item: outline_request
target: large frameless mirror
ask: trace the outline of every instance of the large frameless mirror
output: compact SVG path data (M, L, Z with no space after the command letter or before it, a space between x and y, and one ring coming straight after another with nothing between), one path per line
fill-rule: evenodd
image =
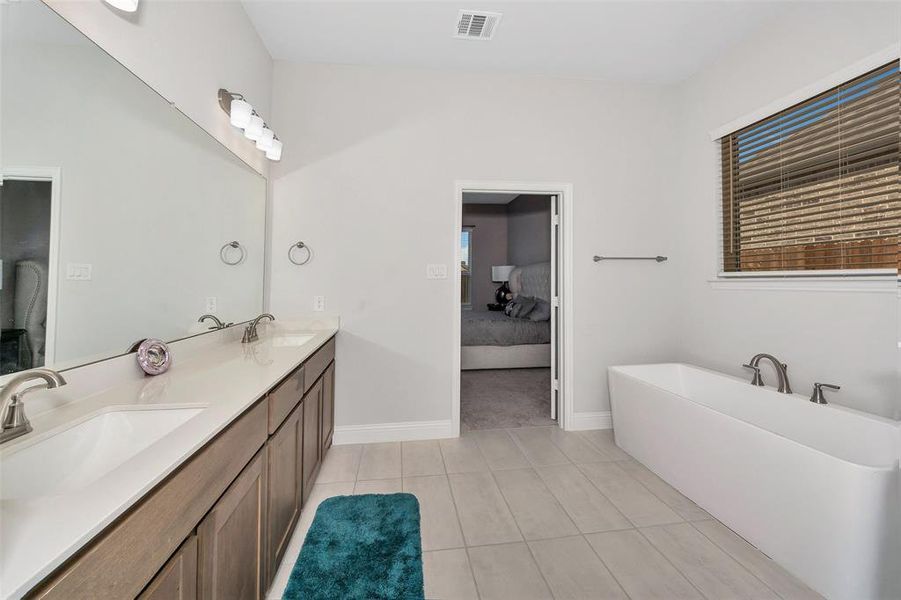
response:
M208 331L214 321L198 323L199 316L210 312L226 323L250 319L262 309L266 180L43 3L27 1L2 4L2 75L0 91L0 221L2 353L0 375L40 366L62 369L124 353L136 339L151 337L169 341Z

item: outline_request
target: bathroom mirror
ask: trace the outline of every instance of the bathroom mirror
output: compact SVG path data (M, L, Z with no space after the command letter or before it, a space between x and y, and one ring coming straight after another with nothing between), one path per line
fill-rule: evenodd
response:
M137 339L152 337L170 341L209 331L212 322L198 323L199 316L210 312L226 323L250 319L262 310L266 180L43 3L29 0L2 4L2 78L0 82L0 161L3 183L0 193L0 220L2 352L2 374L40 366L62 369L125 353Z

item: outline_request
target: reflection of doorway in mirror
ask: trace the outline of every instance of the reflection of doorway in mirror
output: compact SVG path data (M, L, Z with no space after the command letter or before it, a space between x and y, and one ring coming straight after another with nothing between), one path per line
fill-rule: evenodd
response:
M11 168L3 170L3 184L0 188L0 271L2 278L0 289L0 323L2 327L2 341L0 345L0 375L52 364L54 358L58 264L59 170L54 168Z

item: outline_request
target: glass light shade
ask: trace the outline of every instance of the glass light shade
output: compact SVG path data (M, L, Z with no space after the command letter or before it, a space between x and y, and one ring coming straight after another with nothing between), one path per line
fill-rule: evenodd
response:
M492 281L495 282L501 283L509 281L510 274L516 267L512 265L504 265L500 266L491 266L492 277Z
M243 129L246 128L250 121L253 111L252 106L246 101L239 99L232 99L230 105L230 121L233 126Z
M266 151L266 157L274 161L279 161L281 157L283 145L280 140L274 139L272 145L269 150Z
M256 144L257 149L264 151L268 151L272 146L274 139L274 132L270 129L268 127L264 127L261 135Z
M262 118L256 115L252 115L244 131L245 137L254 141L258 140L262 134L263 130L263 125L264 123Z
M135 12L138 6L139 0L105 0L106 3L115 8L127 12Z

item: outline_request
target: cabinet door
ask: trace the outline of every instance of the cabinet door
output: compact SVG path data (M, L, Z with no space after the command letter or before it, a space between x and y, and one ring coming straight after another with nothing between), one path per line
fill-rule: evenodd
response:
M326 370L323 376L322 411L321 419L322 423L322 429L321 433L322 447L321 456L325 457L325 451L331 446L334 428L334 400L335 378L335 364L333 361Z
M198 588L197 572L198 546L196 535L191 535L183 544L139 596L137 600L196 600Z
M285 420L268 442L268 462L267 485L268 490L267 531L267 555L266 584L271 584L289 541L299 514L301 505L301 460L303 431L302 426L302 410L299 405Z
M198 527L199 561L199 597L204 600L258 600L263 598L264 538L267 449L265 445L251 461L214 506Z
M320 423L320 409L322 400L323 380L319 379L303 398L303 443L302 462L303 484L302 489L304 503L309 496L319 467L321 446L319 437Z

